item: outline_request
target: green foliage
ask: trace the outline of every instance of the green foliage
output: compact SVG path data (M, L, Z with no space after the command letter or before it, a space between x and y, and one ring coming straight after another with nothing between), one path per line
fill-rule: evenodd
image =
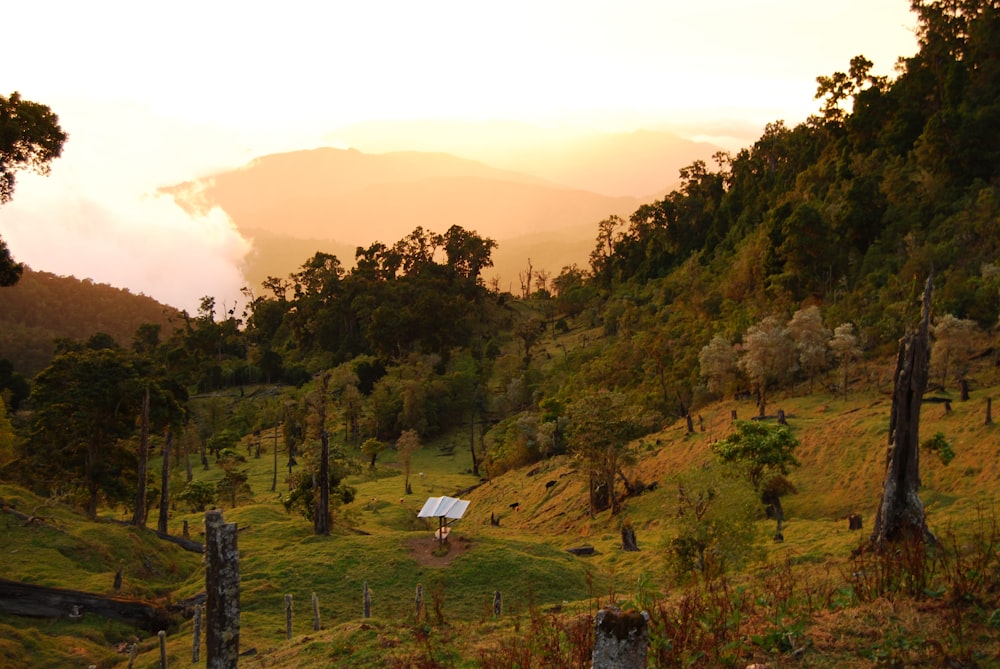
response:
M196 512L203 512L213 503L216 497L217 487L211 483L203 479L198 479L188 482L184 489L177 493L175 497L178 501L185 502L190 510Z
M737 421L735 425L735 433L724 439L714 443L711 450L725 462L735 464L743 477L748 481L754 490L761 491L768 481L778 475L787 475L792 467L800 465L793 453L799 443L787 425L769 426L760 421Z
M760 536L755 525L758 514L758 505L756 492L738 472L729 466L707 465L678 476L673 483L676 487L676 506L665 509L667 515L676 518L675 532L667 547L668 562L674 575L682 579L695 575L707 578L715 578L759 556L757 545Z
M950 444L946 439L943 433L937 432L934 436L922 442L919 446L924 450L936 453L942 464L947 465L954 459L955 453Z

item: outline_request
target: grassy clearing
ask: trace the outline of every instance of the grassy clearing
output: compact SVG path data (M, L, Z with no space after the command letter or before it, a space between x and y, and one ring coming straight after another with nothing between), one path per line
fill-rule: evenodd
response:
M678 424L634 444L639 460L627 475L660 487L629 499L620 517L587 514L585 481L569 458L557 458L482 483L472 474L466 434L426 444L412 458L411 495L405 495L402 469L392 450L380 454L374 470L365 461L347 482L356 489L355 501L338 509L334 537L315 537L310 521L284 510L286 458L281 452L275 492L272 441L265 438L260 458L246 458L253 500L224 512L240 528L241 648L255 650L261 667L458 667L569 666L588 637L589 616L607 602L647 608L653 617L654 666L744 666L754 660L778 667L862 666L908 666L947 657L984 666L997 657L998 603L985 587L996 579L1000 534L989 528L996 516L998 427L983 425L983 404L992 387L945 413L942 404L927 404L921 434L943 433L955 449L956 459L946 466L930 453L923 458L924 499L931 527L951 550L951 558L928 558L926 588L915 598L884 581L859 583L853 574L903 572L913 566L860 565L851 553L865 541L882 486L889 401L877 391L842 396L775 397L800 441L799 466L790 476L799 493L785 498L784 543L763 542L764 559L719 583L677 583L668 573L666 554L676 528L676 475L709 459L711 442L728 434L732 411L749 418L753 404L725 401L702 409L703 430L690 435ZM18 488L0 485L0 498L26 513L36 509L61 531L0 514L8 578L110 594L115 570L125 565L124 595L175 601L205 588L201 557L156 539L153 534L110 522L93 523L60 504L51 506ZM117 650L137 632L101 621L30 621L0 618L0 664L6 667L69 666L125 667L128 657ZM428 496L453 495L471 488L469 513L454 525L449 552L436 556L433 525L414 516ZM190 663L191 622L186 620L168 636L171 667ZM173 508L169 531L179 535L186 519L192 539L201 540L203 514ZM141 634L136 668L158 667L159 655L155 637ZM621 552L621 524L627 522L636 530L640 553ZM293 637L285 639L284 595L293 595ZM373 594L373 618L361 619L364 584ZM312 630L312 592L320 599L321 631ZM848 531L847 514L862 513L865 531ZM218 479L219 470L194 465L195 478ZM416 585L423 588L424 614L415 616ZM504 615L493 617L493 595L502 592ZM577 557L565 549L592 546L593 555ZM772 522L761 520L757 527L764 538L773 532ZM173 472L175 490L184 485L183 466Z

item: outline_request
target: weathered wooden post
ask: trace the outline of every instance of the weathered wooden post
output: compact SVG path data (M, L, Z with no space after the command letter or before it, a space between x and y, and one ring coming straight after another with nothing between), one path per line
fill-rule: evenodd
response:
M314 591L312 594L312 603L313 607L314 619L313 627L314 631L318 631L321 629L320 620L320 613L319 602L317 594Z
M190 539L189 526L188 520L183 520L182 535L184 539Z
M496 590L494 593L493 604L493 613L495 617L500 617L502 614L502 596L500 591Z
M225 523L222 510L209 510L205 515L206 607L207 622L206 641L207 669L235 669L238 663L240 622L239 589L239 556L237 544L237 528L235 523Z
M783 409L779 409L777 412L777 423L781 425L787 425L787 421L786 416Z
M735 409L731 410L731 419L733 422L737 421L737 411L738 410Z
M193 624L193 636L192 659L192 663L198 663L200 660L200 650L202 619L202 606L199 604L195 606Z
M363 618L367 619L371 617L371 593L368 586L367 581L364 582L363 605Z
M137 653L138 643L131 643L129 647L129 661L126 669L133 669L134 664Z
M990 425L993 423L992 416L992 400L989 396L986 399L986 412L985 425Z
M292 595L286 594L284 597L286 625L286 639L292 639L292 619L293 615L292 606Z
M115 574L113 582L113 586L115 593L120 592L123 584L123 578L124 564L122 560Z
M158 633L160 656L160 665L161 669L167 669L166 635L166 631L160 630Z
M643 669L647 668L648 632L649 615L645 612L623 612L616 608L602 608L596 616L596 629L594 649L592 655L592 669Z
M419 622L423 603L422 588L422 584L417 584L416 588L415 603L415 610L416 618Z

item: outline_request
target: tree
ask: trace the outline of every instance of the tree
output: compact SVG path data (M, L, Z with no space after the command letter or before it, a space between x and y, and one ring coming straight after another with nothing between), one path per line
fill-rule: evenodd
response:
M828 359L828 345L831 335L829 330L823 326L822 318L818 307L814 305L807 308L796 311L787 326L795 346L799 365L809 380L811 394L815 376L826 368Z
M850 323L844 323L834 329L833 337L829 342L829 346L838 360L842 370L842 389L844 398L846 399L848 390L850 367L853 362L862 356L862 351L858 339L854 333L854 326Z
M900 341L896 367L888 437L889 446L882 500L877 510L873 531L870 542L877 549L884 549L887 544L902 541L936 541L927 527L924 509L918 493L920 486L919 463L919 428L922 399L927 385L930 352L929 343L930 304L933 278L928 277L923 296L922 318L917 330L908 332Z
M738 365L751 381L757 391L760 416L764 416L766 412L767 392L768 385L784 378L793 367L795 350L787 328L774 317L767 317L758 324L749 328L743 339L742 352Z
M964 319L959 319L950 314L946 314L936 321L932 328L932 333L934 341L931 351L931 366L937 369L940 373L942 386L946 386L949 368L952 362L956 363L958 379L965 389L966 387L965 375L967 371L967 362L974 337L978 330L978 326L975 321ZM968 399L966 390L964 399Z
M725 462L735 464L764 503L772 507L777 523L777 532L780 536L783 514L780 497L788 492L794 491L794 487L785 479L792 467L800 465L793 453L799 443L787 425L768 426L759 421L736 421L736 432L712 445L712 451Z
M316 510L313 517L315 534L328 536L330 532L330 455L329 434L326 423L326 411L330 377L329 373L323 373L319 380L319 386L310 401L315 411L315 425L320 441L319 466L315 478L319 494L316 500Z
M620 501L615 489L616 479L620 476L625 478L621 470L635 458L630 448L631 441L654 430L658 421L657 415L629 402L626 396L616 392L602 390L576 399L568 405L566 412L568 426L566 432L570 451L582 465L589 478L589 506L592 514L610 508L613 515L620 510Z
M131 486L126 484L125 470L134 462L134 455L122 448L121 440L134 432L141 399L139 376L127 352L117 348L94 348L84 345L73 345L56 357L49 366L35 377L31 400L36 408L31 423L30 452L34 461L57 472L50 480L78 482L84 486L86 498L85 507L89 516L96 517L99 500L102 496L113 502L131 502Z
M23 170L30 170L43 175L48 175L51 161L60 156L67 136L60 127L58 117L48 106L22 99L18 92L14 92L8 97L0 95L0 206L12 199L15 186L15 172ZM10 286L17 282L23 271L23 265L14 261L5 242L0 237L0 286Z
M377 456L385 449L385 444L381 441L373 437L365 440L361 446L361 453L370 459L370 468L373 469L375 468Z
M709 343L701 349L698 357L701 377L706 380L707 387L710 392L724 393L731 384L736 375L738 358L731 342L723 336L716 334Z
M402 432L396 443L396 448L402 462L404 470L404 474L405 494L411 494L412 490L410 485L411 463L412 454L421 448L421 444L419 434L414 430L410 429Z
M676 535L669 543L668 563L677 576L684 577L692 571L711 579L749 560L754 554L753 547L758 537L755 522L759 512L755 493L745 480L726 466L715 463L708 466L696 468L677 477L677 506L667 511L675 520Z

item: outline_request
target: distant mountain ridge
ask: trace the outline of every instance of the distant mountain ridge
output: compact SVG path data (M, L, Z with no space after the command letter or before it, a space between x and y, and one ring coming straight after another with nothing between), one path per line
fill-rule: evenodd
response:
M129 346L137 328L145 323L159 324L164 340L172 330L171 321L180 313L174 308L160 303L150 297L107 285L26 268L20 281L15 286L0 289L0 358L9 360L17 372L30 376L48 366L53 354L55 338L64 338L81 341L99 332L111 335L121 346Z
M613 215L626 218L640 205L666 193L645 197L605 195L514 170L497 168L478 161L438 152L403 151L377 154L329 147L262 156L241 168L161 189L188 211L201 213L220 206L255 247L244 263L244 275L251 287L256 287L268 276L286 276L297 269L313 252L289 260L303 248L302 241L315 240L317 249L335 253L348 267L354 262L354 249L378 242L393 244L419 226L441 234L454 224L499 242L490 275L499 277L505 286L530 262L555 274L565 265L585 264L599 221ZM578 156L563 154L557 160L569 160L581 175L589 173L584 155L593 155L594 148L583 148ZM633 154L645 135L635 134L622 146L620 156ZM532 159L549 173L555 157L539 150ZM636 160L622 158L621 171L635 168ZM600 169L614 171L615 165L604 165Z

